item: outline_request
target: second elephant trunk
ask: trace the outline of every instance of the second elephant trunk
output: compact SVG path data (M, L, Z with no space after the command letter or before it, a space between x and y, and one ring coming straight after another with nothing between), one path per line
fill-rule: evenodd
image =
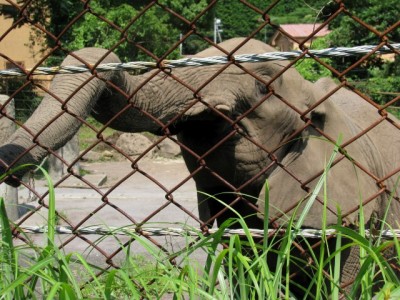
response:
M43 99L39 106L25 124L15 132L4 146L0 147L0 155L1 159L0 173L4 173L9 167L13 168L23 164L38 164L48 153L47 149L56 150L69 141L78 130L82 123L79 119L84 119L91 113L101 122L107 122L130 102L135 103L141 103L137 95L129 95L130 91L136 91L134 82L138 81L140 77L130 78L126 72L116 71L109 71L93 75L89 72L77 74L62 74L56 75L51 85L50 90ZM65 59L62 65L82 65L82 62L92 65L99 63L120 63L119 59L115 54L111 53L104 57L107 53L106 49L86 48L73 53L79 60L70 55ZM118 120L118 130L136 131L149 130L156 126L152 120L143 116L139 109L129 108ZM15 186L19 185L19 179L9 177L6 182ZM146 88L140 90L140 94L145 98L147 94ZM14 175L21 177L25 172L21 171ZM136 130L132 130L132 123L136 123ZM113 89L114 83L119 89Z

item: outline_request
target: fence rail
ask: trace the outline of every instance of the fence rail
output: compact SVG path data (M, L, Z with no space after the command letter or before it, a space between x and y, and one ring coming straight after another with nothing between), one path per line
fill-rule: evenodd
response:
M315 57L321 58L340 57L361 56L365 54L385 54L394 53L395 50L400 50L400 44L391 44L387 46L374 45L351 47L339 47L316 50L281 52L273 52L258 54L250 54L234 55L229 58L225 56L216 56L204 58L197 58L195 57L176 60L163 60L160 62L148 62L142 61L122 63L117 63L101 64L92 69L87 66L67 66L39 67L32 69L16 69L0 70L0 76L10 76L43 75L68 74L74 74L91 71L95 70L99 72L112 71L122 71L145 70L163 68L173 68L205 66L219 64L225 64L231 61L238 63L250 63L279 60L288 60L300 57L310 58Z
M83 227L76 230L70 226L56 226L55 231L56 234L61 234L100 235L125 235L130 236L134 235L159 236L189 236L198 237L205 234L214 234L219 230L216 228L211 228L204 232L200 230L193 229L187 229L179 227L137 227L132 228L132 226L120 227L93 226ZM235 235L246 237L249 232L253 238L262 238L266 235L283 235L286 231L283 229L269 229L267 233L260 229L250 229L246 231L243 229L225 229L222 234L223 237L229 237ZM320 239L323 237L332 237L337 236L338 232L333 229L320 230L314 229L302 229L298 230L291 230L292 235L304 238ZM400 238L400 230L386 230L378 232L375 230L367 230L365 232L365 238L378 237L386 239ZM48 226L23 226L16 229L21 232L35 234L43 234L48 232Z

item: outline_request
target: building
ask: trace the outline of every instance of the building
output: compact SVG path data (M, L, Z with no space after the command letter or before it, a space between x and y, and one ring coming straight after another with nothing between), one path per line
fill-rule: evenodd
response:
M14 7L4 0L0 0L0 69L5 69L14 68L15 66L12 61L25 68L32 68L37 64L42 57L42 42L35 33L34 28L29 24L25 24L21 26L15 26L13 29L13 20L12 15L18 15L18 10ZM32 38L36 39L35 46L30 42ZM14 1L18 3L22 1ZM4 36L3 36L6 32L8 33Z
M299 48L297 43L292 39L289 36L293 37L296 41L303 42L311 34L318 28L323 24L315 23L317 24L284 24L280 25L280 29L289 35L287 36L279 30L275 32L271 39L270 44L276 48L281 51L288 51L295 50ZM326 36L330 31L326 26L305 43L306 46L309 46L312 40L316 38Z

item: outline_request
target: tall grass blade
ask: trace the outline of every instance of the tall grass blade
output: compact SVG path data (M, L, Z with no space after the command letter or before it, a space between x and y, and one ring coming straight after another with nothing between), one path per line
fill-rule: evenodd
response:
M371 293L371 284L372 280L370 276L373 271L373 266L368 268L365 270L370 272L363 272L364 276L362 276L361 281L361 297L365 299L369 297L370 297ZM363 205L362 201L362 197L360 194L359 201L359 207L358 211L359 219L359 232L360 236L365 238L366 237L365 230L365 219ZM364 265L367 259L367 252L364 247L360 247L359 249L360 255L360 265Z
M54 262L55 261L53 257L48 257L36 263L32 266L20 273L18 277L1 292L4 293L8 293L12 291L20 286L24 286L26 280L33 276L40 274L40 270L41 271L47 268L50 268Z
M70 300L81 299L83 298L79 298L75 295L74 291L70 285L66 283L61 283L60 296L59 300Z
M269 243L268 239L269 219L269 204L270 200L269 193L269 187L268 180L266 180L264 186L265 193L264 200L264 219L263 228L264 236L263 240L262 253L267 253ZM260 298L265 299L267 295L266 294L267 291L272 294L272 286L269 286L269 283L273 281L272 277L266 263L262 263L262 273L260 277L260 293L261 291ZM264 257L262 254L262 260Z
M327 189L327 176L324 176L323 187L324 187L323 192L324 194L323 199L322 222L321 230L322 230L320 250L318 264L316 284L317 285L315 298L320 300L323 286L324 276L323 277L324 265L323 263L325 259L325 250L328 243L326 236L327 218L327 204L328 200ZM317 262L317 260L314 261Z
M104 287L104 297L106 300L110 300L113 299L112 295L112 291L116 276L117 272L117 270L111 270L107 275Z
M305 206L297 221L295 225L295 230L298 231L302 226L306 217L307 217L308 213L315 201L315 200L319 193L326 180L326 178L334 160L337 155L338 151L339 153L339 148L342 141L342 136L340 135L336 143L332 153L323 173L319 179L314 189L313 190L311 195L307 201Z
M209 292L210 294L214 294L217 281L218 278L220 273L221 268L223 268L223 263L226 257L226 256L229 252L229 250L227 249L223 249L216 258L214 262L214 265L213 272L211 272L211 276L209 284L210 287Z
M391 204L395 195L396 195L397 188L399 187L400 183L400 176L398 176L395 183L390 195L388 201L383 218L381 221L381 225L379 233L380 232L384 232L385 226L387 226L387 225L386 221L391 207ZM381 243L382 237L383 236L379 235L378 236L376 243L379 244Z
M264 221L263 225L264 233L269 233L268 232L269 226L269 205L270 201L269 192L269 187L268 180L266 180L264 186L265 191L264 202ZM268 234L267 234L264 236L263 243L263 249L261 250L266 251L268 248Z
M385 249L395 242L387 242L375 247L370 244L370 241L353 230L342 226L332 225L331 227L344 236L352 240L353 242L351 246L358 246L363 248L366 252L366 257L363 262L359 271L352 286L352 289L350 293L350 297L356 297L358 288L359 288L366 273L371 271L371 267L373 263L377 264L378 266L384 281L386 282L390 281L395 283L400 286L400 279L396 275L393 270L388 263L381 253ZM368 294L367 297L371 297Z
M16 261L18 257L13 244L12 232L7 214L3 197L0 197L0 214L1 236L1 247L0 245L1 254L0 263L2 276L1 280L1 290L5 290L7 286L14 281L14 278L18 276L18 270ZM21 286L17 286L13 293L2 293L3 296L7 295L7 299L13 299L13 297L21 296L23 295L23 291Z
M334 147L333 152L330 157L322 175L320 177L316 185L308 199L301 213L297 219L296 224L294 220L297 214L297 208L296 208L289 221L287 225L287 229L282 241L280 249L277 260L277 267L275 273L274 283L274 287L275 291L279 290L280 283L282 282L282 274L284 265L289 271L290 251L294 238L301 228L311 208L320 192L320 191L326 180L327 175L338 152L342 140L342 136L340 135ZM288 272L286 272L285 280L286 284L285 291L285 298L290 298L289 293L290 289L289 284L290 281ZM278 297L278 294L275 294L275 297Z
M333 279L331 283L331 289L332 293L331 296L332 300L339 300L340 275L341 271L341 253L339 250L342 246L342 237L340 233L337 233L336 235L335 252L337 252L333 259L334 259L334 264ZM338 219L337 224L339 227L342 223L341 210L339 206L337 207L338 215Z
M48 294L47 295L46 300L52 300L58 298L56 297L58 293L61 288L62 283L60 282L58 282L54 284L51 288Z
M0 197L0 219L1 225L2 245L1 249L2 254L1 263L3 264L3 268L4 272L3 276L7 277L6 281L11 283L14 273L15 275L15 269L13 269L16 265L15 261L15 257L13 241L11 229L8 218L3 197Z
M127 273L122 270L118 270L118 277L122 279L125 284L127 288L132 294L133 295L129 295L134 299L137 299L142 298L141 293L138 289L138 287L133 284L132 280Z
M72 259L73 257L83 266L86 273L90 275L93 280L97 285L100 289L100 291L104 293L102 286L92 269L87 262L82 256L81 254L77 253L72 253L65 255L60 250L56 249L56 254L58 258L59 267L58 274L58 278L56 277L58 281L69 285L74 290L74 294L81 298L82 298L81 288L79 282L77 282L76 277L73 271L70 266L71 266Z

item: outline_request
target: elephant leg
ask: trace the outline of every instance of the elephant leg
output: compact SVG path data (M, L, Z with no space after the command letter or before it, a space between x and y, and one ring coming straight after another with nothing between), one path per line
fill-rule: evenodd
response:
M352 284L360 269L360 248L355 246L348 248L341 252L341 272L340 285L343 289L344 294L348 294L351 290L354 284Z
M263 228L263 220L257 217L256 211L246 203L247 201L243 199L237 199L242 196L233 193L227 192L225 187L218 187L202 189L202 188L198 186L198 191L200 191L198 195L198 201L199 215L201 220L208 223L209 227L213 225L214 220L209 220L214 217L219 227L225 220L238 218L237 212L245 219L246 223L249 228L256 228L258 229ZM229 227L232 228L240 228L240 224L236 223Z
M349 294L353 286L353 282L358 274L360 270L360 247L351 247L342 252L342 257L341 280L340 282L342 287L345 294ZM384 258L389 264L398 265L398 259L396 251L393 247L387 249L382 253ZM381 290L384 284L383 278L378 273L378 266L374 271L375 276L373 280L373 284L372 291L374 294ZM398 278L400 278L400 272L399 268L394 267L393 270ZM361 294L361 290L357 290L357 299Z
M282 270L283 278L289 273L290 275L290 292L298 299L308 299L312 295L317 295L317 283L313 281L316 277L318 265L313 261L313 257L319 258L321 249L321 245L310 249L311 246L319 241L316 239L296 239L290 251L290 264L287 269L285 262ZM341 285L340 294L345 295L349 293L352 287L352 283L360 268L359 261L359 249L355 247L350 247L341 252L340 287ZM328 300L332 292L332 276L334 261L331 261L324 269L324 275L321 292L321 297ZM277 267L277 263L278 259L281 254L281 243L277 242L267 254L267 262L271 271L275 271ZM336 238L331 238L323 246L325 249L325 259L328 254L326 248L329 248L329 253L334 253L336 246ZM342 244L347 242L349 241L343 241Z
M202 193L198 193L197 199L198 201L198 209L200 220L206 223L206 225L210 227L210 229L213 225L213 222L209 222L209 219L210 221L212 215L211 214L209 202L209 196Z
M320 247L316 247L315 249L309 249L309 247L318 241L314 239L297 239L292 243L290 251L285 258L290 260L289 265L286 264L286 260L280 261L282 258L282 250L281 248L282 244L278 241L283 237L276 237L274 240L274 244L268 252L266 257L268 266L272 272L278 271L281 266L283 285L287 284L285 280L288 273L290 278L289 289L292 295L297 299L306 299L311 298L310 295L316 295L316 283L312 281L317 272L310 253L311 250L318 258L320 251ZM322 297L329 293L329 291L323 291ZM325 279L324 286L328 283ZM281 265L277 265L279 260Z
M358 274L361 268L360 261L360 248L353 246L343 251L341 259L342 263L341 274L341 280L340 282L344 293L347 294L350 292L353 287L353 282ZM388 263L392 263L396 264L397 258L397 254L394 248L389 248L382 253L384 258ZM382 287L383 283L382 277L379 275L374 277L373 288L372 288L374 293L379 291ZM400 278L400 273L398 270L394 269L396 275ZM377 267L374 271L375 274L379 273ZM357 293L357 297L361 294L360 289Z

